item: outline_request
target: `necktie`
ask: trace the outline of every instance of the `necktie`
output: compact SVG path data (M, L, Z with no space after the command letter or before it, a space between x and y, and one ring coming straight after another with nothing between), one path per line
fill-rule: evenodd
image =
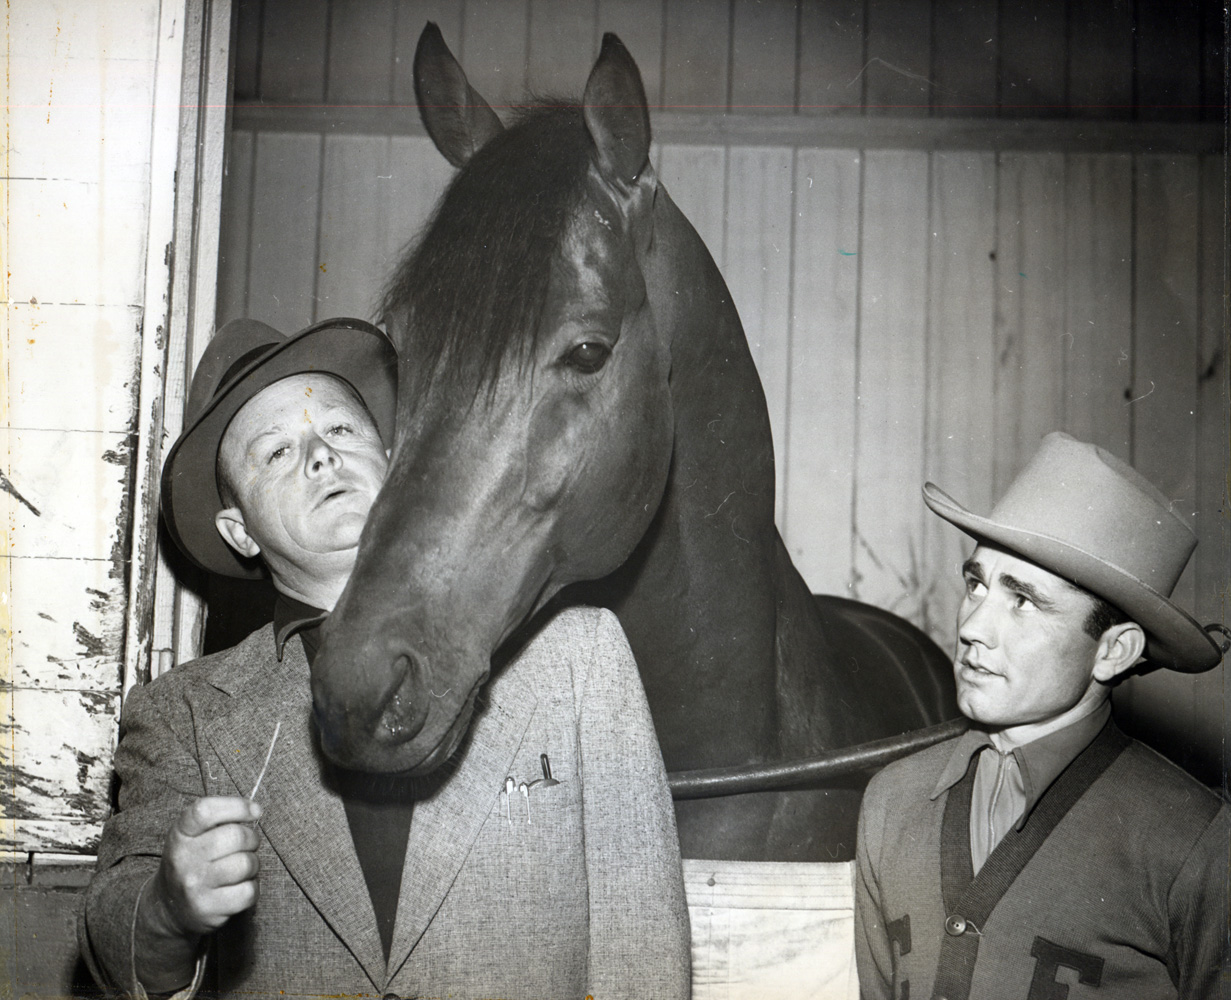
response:
M971 854L973 871L977 874L988 857L1025 810L1026 796L1023 778L1016 757L1011 753L1002 753L993 746L989 745L983 748L978 764L971 804Z

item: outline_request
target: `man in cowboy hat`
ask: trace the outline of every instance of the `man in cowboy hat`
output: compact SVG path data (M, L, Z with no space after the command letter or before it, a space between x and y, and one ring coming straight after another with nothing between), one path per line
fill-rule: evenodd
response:
M1197 541L1160 492L1127 465L1101 449L1053 432L986 518L972 513L928 482L923 496L930 509L975 538L975 549L966 563L954 666L959 706L972 723L968 733L888 766L868 785L857 841L856 952L862 995L867 998L1018 997L1029 1000L1089 997L1213 997L1219 995L1225 938L1230 814L1218 797L1163 758L1121 733L1110 718L1109 694L1115 680L1140 663L1189 672L1212 669L1222 656L1211 635L1168 598Z
M125 703L117 752L118 808L106 825L78 930L82 952L99 983L141 998L147 990L189 996L205 981L218 996L401 994L476 996L686 996L689 988L688 926L672 809L663 766L635 664L614 615L578 608L556 615L492 681L465 744L438 774L415 780L340 772L321 756L313 729L309 669L322 623L348 582L365 518L384 478L395 424L396 357L384 333L363 321L335 318L288 337L255 320L232 321L211 340L194 377L185 426L164 463L162 509L168 532L187 556L203 568L232 578L269 574L278 593L274 622L230 650L186 664L131 692Z

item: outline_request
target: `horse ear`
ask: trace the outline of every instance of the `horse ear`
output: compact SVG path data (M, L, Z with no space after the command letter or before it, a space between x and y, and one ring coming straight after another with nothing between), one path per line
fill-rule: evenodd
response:
M614 33L605 33L598 60L592 70L585 89L583 103L585 121L595 148L595 160L600 171L608 181L624 186L634 182L648 161L651 133L644 89L637 65L619 38Z
M438 149L453 166L462 167L480 147L503 131L503 126L498 117L487 103L469 84L464 72L445 42L437 24L428 21L420 37L414 58L413 73L416 96L423 122L429 135Z

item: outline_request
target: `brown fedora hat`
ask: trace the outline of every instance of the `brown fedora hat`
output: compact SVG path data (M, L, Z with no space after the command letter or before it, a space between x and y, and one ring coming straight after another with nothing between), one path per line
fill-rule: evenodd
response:
M975 538L997 544L1105 599L1142 627L1147 637L1146 656L1152 664L1187 672L1201 672L1218 665L1223 653L1208 632L1169 598L1198 541L1187 525L1173 512L1166 497L1132 467L1098 447L1055 431L1044 438L1039 449L986 517L970 512L929 481L922 490L929 509Z
M396 351L382 330L358 318L326 319L288 337L265 323L248 319L232 320L219 329L206 348L194 374L185 415L185 428L170 450L164 464L161 486L162 516L172 539L193 562L205 569L230 577L257 578L265 572L259 561L242 558L223 541L215 526L215 514L225 506L218 490L216 467L218 448L227 427L240 408L263 389L285 377L312 371L341 378L355 389L371 413L386 447L392 447L396 406Z

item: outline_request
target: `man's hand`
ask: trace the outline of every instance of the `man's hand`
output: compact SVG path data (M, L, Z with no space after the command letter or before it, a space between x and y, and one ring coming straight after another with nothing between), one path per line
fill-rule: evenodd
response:
M258 892L257 875L259 868L256 852L260 835L249 825L260 818L261 806L242 797L203 797L185 809L170 830L165 842L161 868L149 890L158 890L173 925L165 929L184 936L205 934L219 927L232 916L252 906L256 901Z
M258 803L236 797L203 797L184 809L167 834L160 868L142 894L138 914L135 946L138 975L147 989L158 991L184 986L190 978L201 936L221 926L231 917L255 904L258 894L258 834L251 824L260 819L262 809Z

